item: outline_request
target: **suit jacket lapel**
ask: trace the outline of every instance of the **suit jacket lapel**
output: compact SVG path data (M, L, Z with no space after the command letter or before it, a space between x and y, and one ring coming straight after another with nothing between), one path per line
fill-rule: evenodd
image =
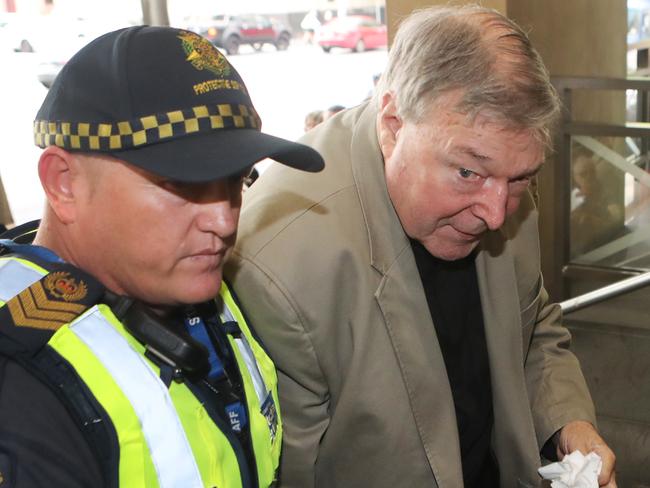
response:
M494 434L495 448L500 468L502 486L512 486L518 480L536 487L539 483L539 479L532 470L521 469L525 466L536 466L539 461L538 450L525 382L523 364L521 320L517 284L513 262L498 232L484 238L481 251L477 257L477 272L484 319L486 339L490 362L494 416ZM533 473L530 479L522 479L522 473Z
M420 281L416 265L410 247L402 252L384 278L376 294L377 300L383 314L385 326L393 345L394 350L409 397L410 404L422 444L439 487L459 487L458 480L462 480L459 441L453 399L443 358Z
M382 158L377 141L375 125L376 111L368 104L360 115L356 125L352 145L352 157L353 173L367 227L372 265L383 277L376 293L376 299L384 317L385 326L393 347L409 397L410 404L422 444L439 487L455 487L462 478L459 442L453 400L444 363L412 251L388 196L383 169Z

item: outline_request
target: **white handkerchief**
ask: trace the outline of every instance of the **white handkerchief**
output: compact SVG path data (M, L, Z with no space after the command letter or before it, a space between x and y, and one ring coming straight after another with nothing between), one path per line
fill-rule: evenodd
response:
M543 478L552 481L551 488L598 488L598 479L602 466L602 461L599 455L593 452L585 456L579 451L574 451L564 457L562 461L550 464L539 469L538 472Z

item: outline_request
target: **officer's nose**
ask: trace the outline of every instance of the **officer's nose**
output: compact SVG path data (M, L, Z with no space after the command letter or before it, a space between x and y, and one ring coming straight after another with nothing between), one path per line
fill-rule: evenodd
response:
M204 208L199 217L198 222L199 228L204 231L213 233L224 239L231 236L236 233L238 223L239 207L235 207L228 201L221 202L210 204L208 208Z
M199 204L199 213L197 217L197 224L200 230L213 233L222 239L226 239L234 235L237 230L241 200L241 185L230 185L226 182L220 183L214 184L211 193L210 191L211 198L204 198Z
M497 230L502 226L505 220L507 212L507 204L509 196L508 181L504 179L488 178L483 185L477 201L473 208L474 215L482 220L490 230Z

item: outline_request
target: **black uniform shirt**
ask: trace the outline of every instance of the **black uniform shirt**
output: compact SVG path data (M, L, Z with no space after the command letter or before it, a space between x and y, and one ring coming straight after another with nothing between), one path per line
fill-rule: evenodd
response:
M81 488L102 487L104 483L100 468L90 447L68 412L51 390L18 364L0 356L0 475L2 479L1 488L28 488L51 487Z
M483 319L473 254L457 261L446 261L433 257L419 242L411 240L411 244L445 363L454 401L460 444L464 483L466 488L487 488L499 486L498 466L491 450L491 436L493 424L493 413L490 375Z

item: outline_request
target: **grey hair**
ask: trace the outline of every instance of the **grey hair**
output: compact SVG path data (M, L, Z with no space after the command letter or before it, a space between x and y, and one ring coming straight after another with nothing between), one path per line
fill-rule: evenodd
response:
M389 54L388 64L378 83L374 101L380 109L382 96L387 90L394 94L399 115L406 120L421 122L441 95L457 90L461 93L457 110L473 118L480 113L492 121L514 130L531 130L545 146L550 147L552 130L559 114L559 101L541 58L522 29L497 11L474 5L466 5L461 7L437 6L415 11L401 22Z

